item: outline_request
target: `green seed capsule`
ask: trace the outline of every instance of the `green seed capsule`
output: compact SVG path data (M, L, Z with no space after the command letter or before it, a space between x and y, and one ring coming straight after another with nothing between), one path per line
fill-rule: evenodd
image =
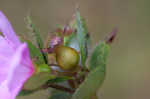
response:
M77 51L75 49L61 45L60 45L56 47L55 50L56 56L56 60L61 69L66 70L71 70L76 68L78 64L79 60L79 55Z

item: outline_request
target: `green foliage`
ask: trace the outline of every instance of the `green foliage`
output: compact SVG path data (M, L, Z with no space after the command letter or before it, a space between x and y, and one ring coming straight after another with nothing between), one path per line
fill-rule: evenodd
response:
M92 65L91 67L91 71L86 78L84 82L80 85L78 89L75 90L77 91L73 94L72 99L90 99L94 94L95 96L95 94L97 90L102 84L105 78L106 64L106 58L108 55L109 50L109 46L103 42L99 44L95 49L90 60L90 65ZM103 60L102 61L102 62L99 61Z
M87 46L87 39L88 41L87 36L87 32L88 34L87 28L85 24L85 22L81 16L80 17L80 13L77 9L76 13L76 17L77 27L77 39L79 43L81 56L81 61L83 66L85 66L85 64L87 57L88 52L86 51L88 51Z
M52 75L51 77L50 73L46 72L40 72L42 73L35 74L31 77L30 78L24 85L24 88L27 90L34 90L40 87L46 83L49 79L52 79Z
M41 64L44 63L44 60L42 55L40 49L36 48L30 41L26 40L26 42L27 42L30 53L31 58L36 58L38 59L34 62L37 64Z
M36 91L32 90L21 90L19 94L17 95L19 96L23 96L31 94Z
M66 36L64 38L64 46L68 46L68 48L70 44L72 40L72 39L76 37L76 34L74 33L70 34L72 35Z
M44 48L43 47L43 42L41 38L40 33L33 23L32 24L32 20L30 16L27 16L27 23L32 33L34 33L34 34L36 38L37 43L40 49Z
M53 76L50 75L51 70L49 66L46 64L42 64L38 66L35 66L35 73L24 85L24 89L20 91L22 92L19 93L19 96L23 96L28 95L36 91L50 79L53 79Z
M106 67L101 68L103 67L100 66L96 68L92 71L91 71L85 80L79 87L80 88L76 89L76 91L73 95L72 99L90 99L90 97L94 95L95 92L96 94L97 89L100 87L104 80L105 76L105 70L104 68Z
M42 72L46 72L50 73L51 72L51 68L46 64L41 64L37 67L37 71L38 73Z
M40 35L40 33L33 23L32 24L32 20L30 16L27 16L26 20L27 18L27 24L30 29L30 30L34 35L36 39L36 41L40 50L42 50L44 46L42 39ZM48 64L47 59L47 54L42 52L41 52L44 60L46 64L47 62Z
M90 58L89 63L89 69L92 70L96 68L98 66L104 67L106 64L107 57L109 53L110 47L109 45L104 42L100 42L96 47L93 52Z
M71 98L71 94L61 91L55 90L55 92L53 92L49 99L70 99Z
M68 37L67 38L65 45L66 46L73 48L77 51L80 51L79 44L78 45L77 35L75 34L73 34ZM65 38L64 41L66 38L65 36Z
M64 82L71 79L71 77L67 77L63 76L64 77L57 77L53 79L48 80L47 84L48 83L57 83Z
M32 77L30 77L30 79L24 84L24 88L28 90L35 90L43 85L49 80L54 78L54 76L50 74L51 70L49 66L46 64L42 64L38 66L35 66L35 74L32 75Z
M89 59L88 70L87 69L85 65L88 55L88 46L90 42L90 38L88 34L88 30L84 19L80 16L80 13L77 9L76 14L76 16L72 24L71 22L70 26L73 30L77 30L77 33L73 33L69 35L64 37L64 45L67 46L72 47L71 45L77 46L75 48L76 50L77 47L79 51L80 49L81 61L83 68L81 71L77 72L78 77L77 78L82 81L82 76L86 78L85 79L79 86L75 91L73 95L63 91L55 90L51 93L51 97L48 99L91 99L94 95L96 99L96 95L95 94L104 81L105 77L106 69L106 62L108 54L109 54L110 46L104 42L100 42L95 48ZM38 58L35 62L37 66L35 66L35 74L25 83L24 88L26 90L22 90L19 95L27 95L31 93L40 88L45 84L62 84L66 81L74 78L74 76L70 77L65 76L61 76L55 75L56 74L51 75L51 69L47 64L47 54L42 52L43 46L43 42L40 36L40 33L32 22L30 17L28 16L27 18L28 24L30 27L32 32L33 32L37 42L39 49L34 46L30 41L27 41L30 52L30 53L31 58ZM88 75L86 75L87 73L88 71Z

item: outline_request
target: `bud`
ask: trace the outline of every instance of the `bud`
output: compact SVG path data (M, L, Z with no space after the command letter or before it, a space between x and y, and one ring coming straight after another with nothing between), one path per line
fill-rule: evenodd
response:
M66 70L70 70L75 69L78 65L79 59L79 55L77 51L75 49L61 45L60 45L56 47L55 50L56 56L56 60L61 69Z

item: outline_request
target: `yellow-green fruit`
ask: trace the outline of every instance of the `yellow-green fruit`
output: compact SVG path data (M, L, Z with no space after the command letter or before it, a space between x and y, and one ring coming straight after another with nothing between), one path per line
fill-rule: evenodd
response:
M75 68L76 68L77 64L78 66L79 59L79 55L77 51L75 49L61 45L60 45L56 47L55 50L56 56L56 60L61 69L66 70L71 70Z

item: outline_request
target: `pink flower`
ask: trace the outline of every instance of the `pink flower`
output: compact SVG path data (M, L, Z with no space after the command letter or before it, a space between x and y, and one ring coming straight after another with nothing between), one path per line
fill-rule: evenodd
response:
M0 32L4 33L3 34L3 36L0 36L0 99L15 99L15 98L21 89L25 81L32 75L34 71L34 67L33 66L29 55L29 51L26 43L21 43L13 29L10 23L3 13L0 10Z

